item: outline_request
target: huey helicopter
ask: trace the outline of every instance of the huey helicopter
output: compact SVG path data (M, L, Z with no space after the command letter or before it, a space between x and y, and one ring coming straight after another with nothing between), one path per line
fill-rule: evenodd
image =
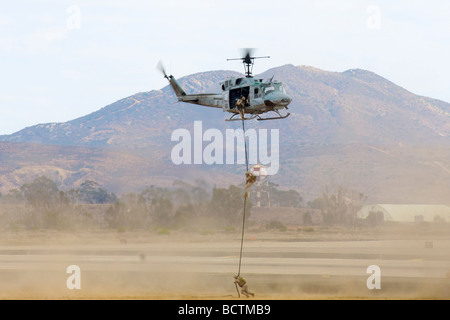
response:
M187 94L172 75L167 75L161 61L158 65L164 76L169 82L178 98L178 102L185 102L209 107L222 108L223 112L228 112L233 114L225 121L248 120L254 119L259 120L268 120L283 119L289 116L290 112L283 115L280 112L281 109L288 109L288 106L292 100L290 96L286 94L284 86L281 82L274 81L273 77L267 81L260 79L255 79L252 75L252 71L254 63L254 59L265 58L270 58L269 56L261 57L252 57L250 50L247 50L245 56L241 58L227 59L227 61L234 60L242 60L245 68L245 77L241 78L231 77L220 82L223 93L191 94ZM240 113L236 103L243 97L245 97L242 118L237 117ZM275 112L278 116L262 118L261 115L269 112ZM244 114L248 114L247 118Z

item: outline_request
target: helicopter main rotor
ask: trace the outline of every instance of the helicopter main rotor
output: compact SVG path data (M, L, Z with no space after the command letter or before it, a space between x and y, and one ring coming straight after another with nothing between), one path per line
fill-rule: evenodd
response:
M245 76L248 78L252 77L252 71L254 63L254 59L266 58L270 58L270 56L252 57L251 54L251 50L249 49L247 49L245 53L245 56L241 58L237 58L227 59L227 61L238 60L242 60L244 65L245 71Z

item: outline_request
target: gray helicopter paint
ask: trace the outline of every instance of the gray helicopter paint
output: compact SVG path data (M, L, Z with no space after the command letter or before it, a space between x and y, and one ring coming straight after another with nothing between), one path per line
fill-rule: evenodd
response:
M233 90L249 89L249 95L250 105L245 108L245 113L260 113L271 110L276 110L285 108L291 101L290 97L279 89L282 84L281 82L265 82L251 78L231 78L221 82L224 89L221 94L217 93L207 94L186 94L173 76L169 76L169 80L178 99L178 101L212 107L221 108L225 112L238 112L230 109L230 91ZM267 88L272 88L271 92L264 93ZM258 94L255 94L255 88L258 88ZM236 84L240 79L240 82L237 86Z
M279 109L287 109L292 99L287 95L281 82L270 80L265 82L261 79L255 79L251 74L251 70L255 59L269 57L251 57L248 49L245 57L237 59L227 59L230 60L242 60L246 68L246 76L239 78L231 77L221 82L222 93L200 94L187 94L172 75L168 76L160 62L158 67L169 81L179 101L189 103L211 107L222 108L223 112L228 112L234 114L226 121L239 120L234 118L240 113L236 107L236 101L245 96L247 105L244 109L244 114L250 114L250 117L242 120L248 120L256 117L259 120L268 120L285 118L290 115L288 113L284 116L279 113ZM274 112L279 115L276 117L262 118L258 115L268 112Z

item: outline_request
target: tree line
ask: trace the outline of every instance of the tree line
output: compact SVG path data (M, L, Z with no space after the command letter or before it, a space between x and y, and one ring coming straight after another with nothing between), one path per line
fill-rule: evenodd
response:
M234 228L242 222L243 204L243 187L231 185L227 188L214 187L211 191L202 181L192 184L176 180L171 188L153 186L147 187L139 193L127 193L120 196L110 193L95 181L88 180L82 183L79 188L66 191L60 190L55 182L45 176L35 178L31 183L23 184L20 188L11 190L6 195L0 196L0 202L12 205L0 212L0 228L7 226L15 228L52 228L56 229L95 228L111 228L120 230L139 229L181 228L212 227L220 226ZM92 213L92 206L85 205L102 205L100 212ZM250 216L252 201L247 201L247 218Z
M243 207L243 185L231 185L226 188L210 187L201 180L192 184L178 180L170 187L149 186L138 192L125 193L119 196L109 192L98 183L88 179L77 188L66 191L60 190L55 182L45 176L41 176L10 191L5 195L0 195L0 203L15 204L0 212L0 227L69 229L86 228L110 228L120 230L149 229L158 230L183 228L187 229L216 228L235 229L242 223ZM364 194L352 191L343 187L331 188L326 186L321 196L304 205L302 196L295 190L280 190L276 184L269 182L258 190L254 187L251 188L246 210L246 218L250 218L252 208L257 199L256 191L270 195L270 206L309 208L321 216L322 223L328 225L351 225L359 209L367 198ZM102 205L95 213L87 205ZM311 217L303 217L304 223L311 223Z
M309 208L319 210L322 218L322 224L330 226L333 225L341 225L349 227L354 227L359 222L357 218L357 213L364 205L367 200L368 196L361 192L355 191L343 186L332 186L326 185L323 189L321 196L314 199L307 204Z

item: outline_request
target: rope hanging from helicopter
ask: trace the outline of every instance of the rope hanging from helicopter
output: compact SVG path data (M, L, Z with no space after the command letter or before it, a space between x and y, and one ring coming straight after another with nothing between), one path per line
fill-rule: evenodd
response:
M176 95L179 102L189 103L211 107L221 108L225 111L232 113L231 117L224 121L238 121L239 113L242 121L242 127L244 138L246 169L245 176L246 176L245 185L244 204L242 220L242 229L239 258L238 273L235 277L235 283L239 298L240 294L237 285L242 288L241 292L248 296L254 294L247 291L246 281L240 276L241 270L245 229L248 192L248 188L255 182L257 178L253 173L249 172L249 158L245 133L245 120L270 120L283 119L289 116L290 112L285 115L280 114L280 110L286 109L292 100L286 93L280 82L273 82L273 76L268 82L261 79L254 79L252 75L254 60L262 58L271 58L268 56L255 57L251 55L252 49L245 49L244 57L226 60L241 60L245 68L245 78L238 78L234 83L227 79L227 87L222 85L222 94L210 93L212 94L187 94L173 76L167 74L163 65L160 61L157 67L168 81ZM231 93L240 93L243 87L248 88L246 100L244 96L236 102L236 108L239 104L238 113L231 105L234 101L235 95L231 100ZM261 115L270 112L275 112L277 116L261 118ZM253 99L249 94L251 90L255 90ZM254 102L250 109L244 110ZM250 115L246 118L245 113Z
M243 245L245 229L246 211L247 199L249 197L245 193L244 198L243 217L242 224L242 228L241 243L240 247L239 264L237 277L238 276L239 278L240 274L242 260L243 246ZM244 148L245 153L246 169L246 173L250 172L249 171L248 157L247 148L247 144L245 134L245 121L246 120L242 119L242 127L244 138L244 144L245 150ZM247 184L247 180L246 178L246 182Z
M242 220L242 230L240 248L238 271L237 275L233 278L238 279L240 279L240 275L242 260L243 246L245 230L246 210L248 194L247 195L247 190L245 190L244 199L243 215ZM245 182L247 185L247 179L249 171L248 157L247 148L247 144L245 134L245 121L243 116L242 118L242 126L244 142L245 159L246 165L246 182ZM238 287L237 281L234 282L239 299L240 297L240 293Z

